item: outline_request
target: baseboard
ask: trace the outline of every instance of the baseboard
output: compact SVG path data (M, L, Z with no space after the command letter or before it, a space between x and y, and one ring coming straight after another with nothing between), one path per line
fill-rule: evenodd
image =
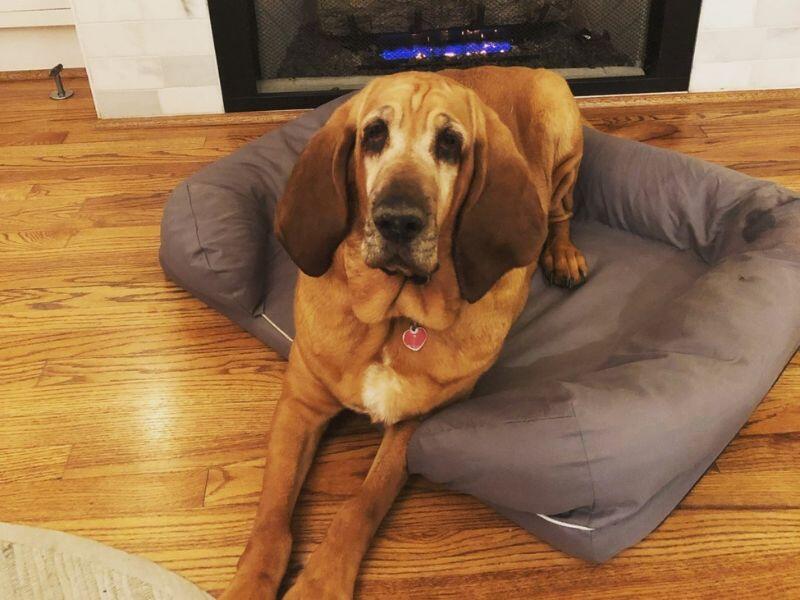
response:
M752 90L701 92L676 92L606 96L578 97L577 102L581 108L621 107L636 106L681 105L729 102L780 100L800 100L800 88L784 89Z

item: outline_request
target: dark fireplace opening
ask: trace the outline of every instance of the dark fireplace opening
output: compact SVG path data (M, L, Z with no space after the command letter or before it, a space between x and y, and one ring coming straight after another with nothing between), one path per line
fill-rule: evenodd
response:
M261 78L259 88L265 91L285 91L323 89L332 86L353 88L363 84L363 77L386 74L408 69L433 70L450 67L461 68L485 64L530 66L564 69L570 78L604 75L603 68L616 68L622 76L639 76L645 74L642 68L650 7L650 1L592 0L588 3L569 0L489 0L485 2L398 0L391 2L379 0L255 0ZM326 78L314 82L308 78Z
M518 65L556 69L564 75L577 93L602 93L687 89L700 0L225 0L209 0L226 109L310 107L365 84L371 77L407 70L433 70L484 65Z

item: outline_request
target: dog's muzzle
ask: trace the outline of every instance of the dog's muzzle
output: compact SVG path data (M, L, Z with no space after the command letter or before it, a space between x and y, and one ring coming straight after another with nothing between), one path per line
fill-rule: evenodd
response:
M402 274L422 283L428 280L435 266L435 245L436 233L429 199L419 186L407 181L395 180L379 193L374 202L371 214L373 237L367 262L372 267L380 268L390 274ZM428 256L433 250L434 256Z
M383 202L377 206L373 212L373 221L379 233L387 242L397 245L406 245L413 241L425 228L427 220L425 213L418 207L411 206L402 201L390 201Z

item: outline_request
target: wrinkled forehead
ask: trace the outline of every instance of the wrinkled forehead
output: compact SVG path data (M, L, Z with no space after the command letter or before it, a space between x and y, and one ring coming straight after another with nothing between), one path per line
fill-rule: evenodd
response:
M359 112L358 120L360 124L365 124L377 118L382 118L393 127L411 131L429 129L451 124L466 131L472 131L472 119L467 90L458 84L443 77L424 74L405 74L377 79L365 90L366 96Z

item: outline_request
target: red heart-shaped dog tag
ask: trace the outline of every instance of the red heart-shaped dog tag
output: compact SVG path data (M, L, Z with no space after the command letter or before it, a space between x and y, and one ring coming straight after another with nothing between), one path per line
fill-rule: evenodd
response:
M412 324L403 334L402 339L404 345L409 349L416 352L422 349L427 339L427 332L423 327Z

